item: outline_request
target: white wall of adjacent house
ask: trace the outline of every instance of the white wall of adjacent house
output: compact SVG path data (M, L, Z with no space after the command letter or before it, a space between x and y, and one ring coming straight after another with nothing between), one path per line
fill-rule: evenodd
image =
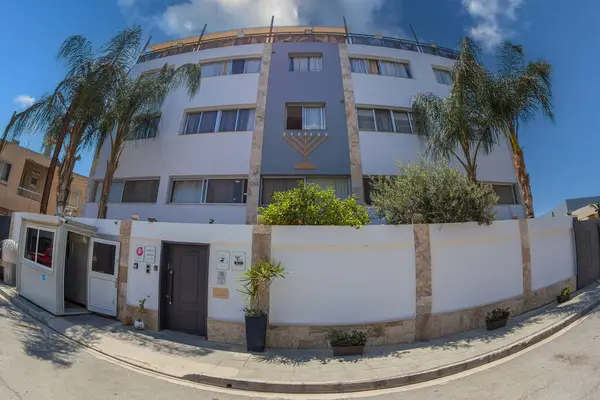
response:
M271 286L270 297L270 324L315 325L353 324L406 319L414 316L416 299L415 282L415 258L413 232L412 226L369 226L358 229L350 227L281 227L272 227L271 257L284 264L287 272L285 279L276 280Z
M126 142L114 179L161 179L156 204L109 203L107 218L128 219L137 214L142 218L153 217L162 220L184 222L206 222L211 218L224 223L243 222L245 206L204 204L168 204L172 178L198 177L225 178L231 177L242 178L248 175L252 131L220 132L183 135L187 112L256 107L259 73L246 73L234 75L228 75L202 78L200 92L190 100L184 87L171 92L165 100L161 109L158 137ZM244 58L261 58L264 45L254 44L221 48L181 54L137 64L130 74L135 75L161 67L166 63L178 66L187 63L195 63L206 60L215 61ZM99 180L104 177L111 146L107 141L100 152L92 180ZM85 217L97 216L98 202L88 202Z
M515 297L521 295L523 290L521 240L518 221L499 221L489 226L481 226L476 223L454 224L430 224L432 276L432 313L444 313L471 308Z
M527 220L530 242L531 262L532 290L536 290L567 279L576 274L576 261L575 246L573 228L573 218L568 216L563 217L531 219Z

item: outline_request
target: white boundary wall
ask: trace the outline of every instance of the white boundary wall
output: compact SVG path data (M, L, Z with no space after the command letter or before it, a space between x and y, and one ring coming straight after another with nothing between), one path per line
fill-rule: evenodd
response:
M283 262L287 272L285 279L276 281L272 284L270 294L270 324L324 325L368 323L413 318L415 311L416 294L415 287L415 257L413 231L412 226L368 226L358 229L347 227L272 227L271 255L273 259Z
M456 224L440 224L430 225L430 234L432 265L432 313L444 313L471 308L519 296L523 293L521 240L518 220L499 221L489 226L480 226L476 223Z
M536 290L566 279L576 274L576 259L572 217L557 217L555 218L541 218L528 220L528 226L530 242L531 256L532 286L532 290Z

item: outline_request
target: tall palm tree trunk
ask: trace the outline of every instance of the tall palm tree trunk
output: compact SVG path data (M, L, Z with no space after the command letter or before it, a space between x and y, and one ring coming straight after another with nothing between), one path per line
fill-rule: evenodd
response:
M42 195L40 207L40 214L47 214L48 204L51 190L54 179L55 170L57 165L64 141L67 133L74 107L72 103L64 119L63 125L56 141L52 158L49 165Z
M108 201L109 194L115 171L118 167L120 155L123 147L123 143L116 144L114 140L111 144L111 153L107 164L100 201L99 200L98 219L105 219L107 215ZM118 129L116 137L118 138L121 133Z
M60 215L64 215L64 210L68 203L73 175L74 166L77 160L77 147L75 142L71 142L59 170L59 185L57 200L57 210L60 210Z
M514 128L510 126L510 133L509 140L512 152L512 159L517 179L519 183L521 195L525 209L526 218L534 218L533 198L531 191L529 176L527 172L522 149L514 132Z

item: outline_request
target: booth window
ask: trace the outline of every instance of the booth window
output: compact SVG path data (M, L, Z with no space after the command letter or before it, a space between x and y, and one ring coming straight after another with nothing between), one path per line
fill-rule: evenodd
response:
M55 232L28 227L26 233L26 244L23 257L43 266L51 269L52 265L53 247L54 233Z

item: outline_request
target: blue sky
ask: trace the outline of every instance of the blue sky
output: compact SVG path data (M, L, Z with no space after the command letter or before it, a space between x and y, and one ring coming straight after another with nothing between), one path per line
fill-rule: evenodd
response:
M493 46L506 37L522 45L530 58L543 57L554 65L554 104L557 120L553 123L541 118L527 124L521 134L535 202L536 214L542 214L566 198L600 195L600 181L594 177L600 166L600 159L597 155L599 78L598 80L600 25L596 22L600 11L600 2L592 0L579 0L575 6L566 2L541 0L168 0L18 0L3 4L3 22L0 26L0 53L5 61L0 64L0 125L3 129L14 111L53 88L65 71L55 59L57 49L68 35L83 34L99 46L123 26L139 23L155 43L195 34L207 23L209 31L268 25L271 15L276 14L275 25L305 24L340 25L344 14L352 30L358 32L408 36L411 23L421 40L453 48L463 35L469 34L481 42L487 50L486 62L493 66ZM40 134L33 133L20 139L22 144L39 152L41 141ZM86 152L76 167L76 172L87 175L91 165L91 155Z

